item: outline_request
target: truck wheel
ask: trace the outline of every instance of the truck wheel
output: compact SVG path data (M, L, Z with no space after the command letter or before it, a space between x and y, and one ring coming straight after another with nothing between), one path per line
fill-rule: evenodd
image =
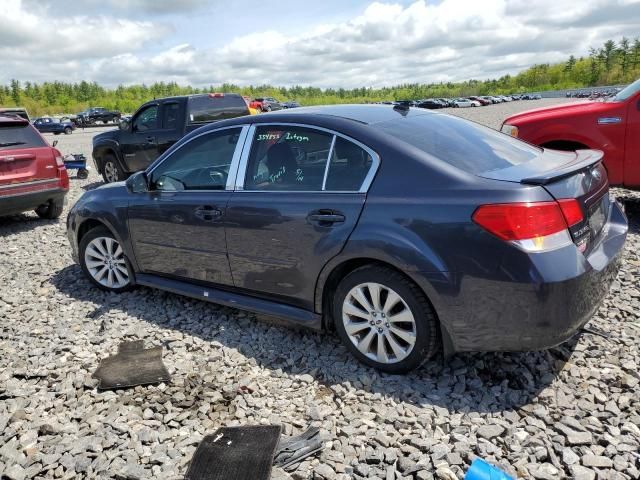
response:
M46 219L56 219L60 217L62 213L64 206L64 198L59 199L50 201L46 204L40 206L35 209L35 213L41 218Z
M111 153L104 156L102 172L105 183L111 183L121 181L126 179L126 176L115 157Z
M271 106L267 106L266 108L266 112L270 112L271 110Z
M71 134L72 132L72 128L70 127L65 127L64 130L64 134L67 135Z

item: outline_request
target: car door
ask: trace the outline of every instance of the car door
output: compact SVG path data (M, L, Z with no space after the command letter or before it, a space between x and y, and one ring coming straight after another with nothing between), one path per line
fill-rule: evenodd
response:
M220 285L233 285L228 259L224 225L226 208L233 189L241 149L248 127L234 127L204 133L193 138L178 148L148 173L149 191L134 195L128 209L129 225L136 261L143 272Z
M245 146L235 192L228 203L226 215L226 229L229 260L235 286L244 290L281 299L304 308L312 309L316 281L323 266L342 249L357 222L365 200L366 190L378 163L376 154L365 147L326 130L305 126L281 124L253 126L247 144L251 143L250 150Z
M128 131L124 132L121 139L121 149L123 153L125 163L130 171L136 171L143 170L153 162L159 155L157 141L157 137L161 132L159 104L155 103L147 106L138 111L132 119L131 124Z

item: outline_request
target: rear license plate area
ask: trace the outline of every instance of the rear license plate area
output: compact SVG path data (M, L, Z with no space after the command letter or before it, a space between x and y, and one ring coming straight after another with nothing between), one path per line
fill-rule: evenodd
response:
M593 205L589 208L588 219L593 238L600 233L606 222L610 202L609 195L606 194Z

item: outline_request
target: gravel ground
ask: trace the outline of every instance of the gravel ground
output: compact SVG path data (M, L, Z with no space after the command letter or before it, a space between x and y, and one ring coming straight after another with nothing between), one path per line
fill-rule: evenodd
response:
M41 221L33 213L0 220L0 475L13 480L40 478L181 479L198 442L221 425L282 424L285 434L298 434L310 424L319 426L326 442L324 452L289 474L274 469L274 479L461 479L472 460L479 455L519 478L632 479L640 478L640 383L638 346L640 294L640 209L629 199L631 227L622 269L608 297L589 325L607 337L584 334L550 351L521 354L473 354L456 356L444 365L439 358L407 376L382 375L355 362L334 336L297 331L258 321L250 314L144 288L117 297L92 288L70 256L63 221ZM116 352L119 342L143 338L147 346L164 346L164 362L172 376L171 383L100 393L92 376L101 358ZM556 102L547 100L452 111L497 128L508 113ZM93 130L58 137L63 153L90 153ZM86 181L71 179L70 202L101 183L94 170ZM618 190L614 194L631 198L632 192Z

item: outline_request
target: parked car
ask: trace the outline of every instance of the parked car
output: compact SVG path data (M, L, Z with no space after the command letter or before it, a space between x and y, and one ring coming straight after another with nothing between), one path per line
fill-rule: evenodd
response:
M261 112L266 112L275 111L283 109L282 105L279 101L272 97L260 97L255 99L250 104L251 107L256 109Z
M572 151L586 149L598 149L604 151L604 162L611 184L640 189L640 163L638 162L640 149L640 79L621 91L615 96L603 101L589 101L565 104L532 110L508 117L503 123L502 132L549 149Z
M55 219L61 215L64 205L64 200L69 187L69 180L60 152L49 145L39 132L24 118L12 115L0 115L0 216L11 215L35 209L36 214L42 218Z
M444 108L447 106L441 102L434 99L425 99L420 102L417 106L417 107L425 109L439 109Z
M281 103L282 107L282 108L286 109L295 108L301 107L301 104L299 102L295 101L286 101Z
M0 107L0 115L12 115L20 117L28 121L30 121L29 115L26 109L21 107Z
M489 105L493 103L492 101L484 97L474 96L472 96L468 99L476 101L481 104L480 105L484 106Z
M443 346L446 356L457 351L542 349L565 341L584 325L601 302L616 275L628 225L620 206L609 199L607 177L598 150L573 153L547 151L460 118L399 106L369 105L339 105L305 108L222 121L191 132L143 172L133 175L126 183L86 191L69 213L68 234L74 257L94 286L116 293L140 284L281 318L310 328L336 330L348 349L362 362L389 373L401 373L418 366Z
M80 124L87 125L92 125L100 122L104 124L113 123L118 123L122 114L118 111L110 111L103 107L94 107L77 114L77 120Z
M469 99L463 98L458 98L453 100L452 102L455 108L462 108L475 107L480 105L479 103Z
M51 117L39 117L34 120L33 125L39 132L44 133L53 133L56 135L63 133L67 135L72 133L76 126L70 121L63 121L59 119Z
M121 121L117 130L108 131L93 137L93 156L96 169L107 183L124 180L132 173L147 168L153 161L187 133L205 124L239 116L249 115L249 108L241 95L232 93L212 93L195 95L171 97L153 100L142 105L133 115L130 121Z

